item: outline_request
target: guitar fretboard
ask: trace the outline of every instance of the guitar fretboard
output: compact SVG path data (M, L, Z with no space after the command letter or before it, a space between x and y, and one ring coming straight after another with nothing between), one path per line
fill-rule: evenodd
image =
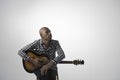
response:
M72 61L62 61L58 63L62 64L70 64L74 62Z

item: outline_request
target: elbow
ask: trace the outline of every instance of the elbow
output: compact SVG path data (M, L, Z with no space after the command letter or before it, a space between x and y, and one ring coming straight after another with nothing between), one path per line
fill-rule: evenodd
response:
M64 59L65 58L65 54L64 53L61 57L61 59Z
M18 50L18 55L22 54L21 53L21 50Z
M24 53L22 49L18 51L18 55L22 57L24 56Z
M66 57L64 53L63 59Z

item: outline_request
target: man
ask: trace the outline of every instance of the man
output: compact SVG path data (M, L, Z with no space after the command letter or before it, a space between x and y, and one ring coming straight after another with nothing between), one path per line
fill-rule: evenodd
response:
M19 49L18 53L23 59L27 61L32 60L33 64L37 66L38 63L39 65L39 62L37 58L34 59L26 55L26 51L29 50L33 50L38 54L47 54L49 56L50 60L50 62L42 66L43 67L34 71L35 76L36 74L37 80L56 80L57 75L58 77L57 72L57 66L56 66L64 57L65 59L65 55L64 52L61 47L58 41L57 40L53 40L52 37L52 35L50 29L46 27L42 27L39 31L39 33L41 37L41 39L36 40L33 42L29 44L20 50ZM57 57L56 55L56 51L58 55Z

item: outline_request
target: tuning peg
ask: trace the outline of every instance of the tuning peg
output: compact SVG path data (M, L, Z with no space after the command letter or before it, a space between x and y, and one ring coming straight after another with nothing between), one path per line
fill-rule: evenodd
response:
M81 60L81 64L84 64L84 60Z

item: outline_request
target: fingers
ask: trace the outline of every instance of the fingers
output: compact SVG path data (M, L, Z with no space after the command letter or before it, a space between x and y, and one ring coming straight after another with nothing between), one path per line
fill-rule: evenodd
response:
M44 75L44 71L41 69L41 75L43 76Z
M47 68L45 67L43 67L39 70L41 70L41 75L43 76L47 74Z
M47 74L47 70L45 70L45 76Z

